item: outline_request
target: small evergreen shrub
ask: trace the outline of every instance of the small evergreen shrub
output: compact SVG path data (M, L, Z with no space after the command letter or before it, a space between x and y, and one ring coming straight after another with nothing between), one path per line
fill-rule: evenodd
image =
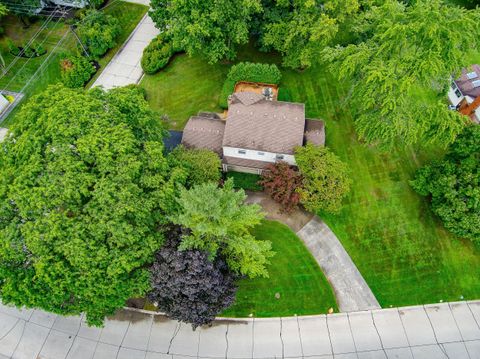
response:
M144 50L143 55L141 61L141 66L145 73L149 74L153 74L164 68L169 62L171 57L175 53L173 46L170 41L168 41L164 35L161 34L154 38L151 42Z
M79 55L75 56L69 55L63 55L60 61L62 83L63 82L67 87L72 88L76 88L83 87L84 85L91 77L96 71L95 66L85 57Z
M82 42L87 48L91 56L95 58L99 58L116 45L116 40L121 31L118 19L110 15L106 15L104 12L92 9L89 9L83 13L77 27L77 34Z
M280 82L282 74L275 64L266 64L258 63L242 62L232 66L228 74L227 79L223 86L220 98L220 106L223 108L228 108L228 97L233 93L236 83L240 81L257 82L261 83L274 84L278 85Z

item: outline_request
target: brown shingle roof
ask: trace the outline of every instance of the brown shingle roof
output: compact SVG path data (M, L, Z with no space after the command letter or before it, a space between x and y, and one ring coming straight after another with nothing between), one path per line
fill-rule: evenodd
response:
M466 95L470 96L474 98L480 96L480 87L474 87L473 84L474 81L480 81L480 65L475 64L470 67L462 69L462 74L455 82L462 93ZM476 73L477 77L471 79L466 75L470 73Z
M271 101L264 99L262 95L247 92L233 94L230 101L223 142L223 146L257 150L275 153L294 154L294 148L303 144L303 139L305 123L305 117L304 104L275 101Z
M204 148L212 150L221 156L223 152L222 149L222 142L224 135L225 125L224 121L198 116L192 116L187 123L183 131L182 144L187 147L192 148Z
M228 165L232 165L251 168L264 169L269 165L273 163L263 161L253 160L234 157L224 156L222 162Z
M323 121L315 119L306 119L305 124L305 142L310 143L314 145L321 146L325 146L325 124Z

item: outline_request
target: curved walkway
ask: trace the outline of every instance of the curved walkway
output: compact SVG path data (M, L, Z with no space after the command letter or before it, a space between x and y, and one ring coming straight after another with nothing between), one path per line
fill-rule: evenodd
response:
M316 216L301 210L297 210L287 215L281 213L279 205L262 192L248 192L247 202L260 204L267 214L267 218L277 220L286 224L301 238L318 263L334 290L340 312L349 312L381 308L373 293L350 257L340 242L327 225Z
M233 358L312 358L364 359L368 358L399 359L480 359L480 301L472 301L393 309L387 309L306 317L232 320L218 320L210 327L202 327L193 332L190 326L169 320L162 316L123 310L106 321L104 328L91 328L86 326L82 317L63 317L37 310L19 310L0 305L0 358L39 359L120 359Z

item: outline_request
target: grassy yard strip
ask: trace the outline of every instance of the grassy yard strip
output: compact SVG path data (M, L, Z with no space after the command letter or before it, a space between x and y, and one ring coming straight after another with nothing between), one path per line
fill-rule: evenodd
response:
M418 167L442 154L442 149L416 148L395 148L387 152L360 143L353 128L354 112L344 101L347 94L346 84L338 83L329 72L327 65L300 72L284 69L280 88L287 89L291 101L306 103L306 117L324 119L326 123L326 142L348 165L353 182L351 194L346 198L344 209L336 216L320 214L342 242L383 307L430 303L451 300L480 298L480 249L469 242L456 237L445 230L437 218L430 210L428 200L413 192L408 182ZM152 76L146 76L141 84L147 91L150 103L162 113L166 113L170 118L166 125L171 128L182 129L189 117L201 110L215 110L222 85L231 64L209 65L201 59L180 55L164 71ZM249 45L241 50L237 61L279 62L278 56L256 51ZM428 101L432 94L420 94Z
M257 183L261 180L259 175L247 173L233 172L232 171L225 174L226 179L231 178L234 180L234 188L241 188L245 190L258 191L262 191L263 187Z
M101 66L99 71L95 74L86 86L87 88L91 86L100 75L103 70L108 64L123 45L137 25L148 11L148 7L140 4L125 2L121 1L108 6L104 11L105 13L116 17L119 21L121 29L121 32L117 39L117 45L106 53L98 62Z
M329 284L315 260L303 243L287 226L275 221L265 221L254 229L254 233L257 238L271 241L273 249L276 253L268 268L270 278L244 279L240 280L236 303L221 315L224 316L237 317L245 317L251 314L257 317L303 315L323 313L327 313L330 307L337 311L337 307L333 292ZM279 299L275 297L276 293L280 294Z

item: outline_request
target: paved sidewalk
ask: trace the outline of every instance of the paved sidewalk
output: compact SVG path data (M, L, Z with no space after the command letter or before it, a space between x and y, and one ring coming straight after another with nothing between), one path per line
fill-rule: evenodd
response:
M144 49L150 42L153 38L159 34L159 30L155 26L148 13L140 22L122 47L110 62L104 69L92 86L102 86L106 89L123 86L130 84L137 84L143 75L143 71L141 67L140 62ZM145 1L131 1L129 2L146 3Z
M0 358L51 359L122 359L253 358L263 358L368 359L439 359L443 358L460 359L480 359L480 301L472 301L413 307L302 317L232 320L219 320L210 327L202 327L193 332L191 326L168 320L162 316L122 310L114 317L107 320L103 329L87 327L82 317L63 317L37 310L19 310L0 305Z
M363 277L342 245L335 235L324 222L315 216L312 220L305 225L297 234L304 242L322 269L333 289L336 297L340 312L348 312L372 309L379 309L380 305Z

